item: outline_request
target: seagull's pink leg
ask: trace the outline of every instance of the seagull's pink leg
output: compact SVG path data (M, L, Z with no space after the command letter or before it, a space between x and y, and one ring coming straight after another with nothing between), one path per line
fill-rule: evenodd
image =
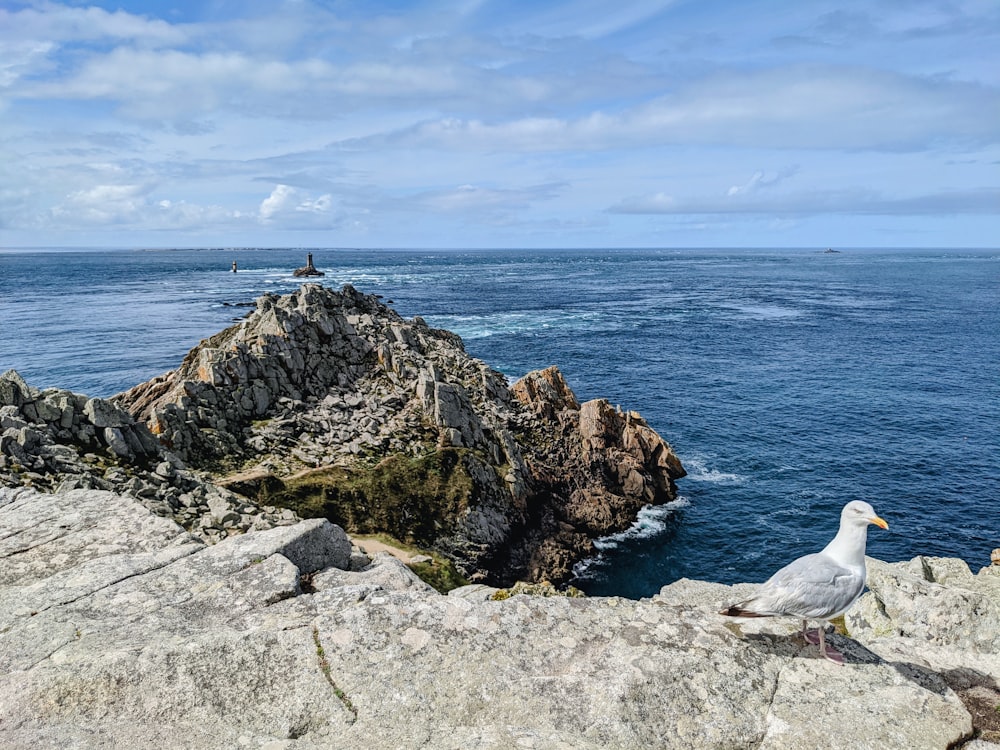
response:
M819 647L821 655L828 660L839 665L844 665L844 658L842 654L833 648L826 645L825 640L825 628L821 627L818 629L819 637Z
M803 625L801 633L806 642L810 644L815 645L820 642L817 629L808 629L808 620L803 619Z

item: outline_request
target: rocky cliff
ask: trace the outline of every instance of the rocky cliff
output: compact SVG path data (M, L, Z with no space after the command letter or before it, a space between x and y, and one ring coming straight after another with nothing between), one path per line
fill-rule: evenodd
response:
M55 388L40 390L27 384L15 371L0 374L0 486L25 486L48 491L87 488L111 490L132 496L153 512L181 523L201 539L211 542L252 529L265 529L299 520L295 512L270 506L260 507L214 484L188 469L177 455L165 449L141 422L137 422L130 414L109 401Z
M194 347L177 369L113 399L148 427L163 445L190 467L211 472L219 485L242 494L253 506L285 506L304 516L324 516L354 532L380 531L447 553L473 581L508 582L518 579L566 581L575 562L593 552L592 538L626 529L642 506L670 501L684 469L669 447L636 412L623 412L600 399L581 405L556 368L532 373L510 387L502 375L466 353L457 335L427 326L419 317L407 321L377 299L347 286L338 292L307 283L292 295L261 297L249 317Z
M716 614L721 605L743 597L751 588L681 580L651 599L502 597L481 584L458 589L445 596L430 590L392 557L359 555L339 528L321 519L228 537L210 546L126 495L79 489L52 493L0 488L0 746L7 748L265 748L269 750L521 748L573 750L620 748L904 749L995 748L999 737L1000 565L974 575L959 561L922 558L894 565L870 561L871 590L846 618L851 637L829 636L846 657L845 667L826 662L797 635L798 621L734 621Z

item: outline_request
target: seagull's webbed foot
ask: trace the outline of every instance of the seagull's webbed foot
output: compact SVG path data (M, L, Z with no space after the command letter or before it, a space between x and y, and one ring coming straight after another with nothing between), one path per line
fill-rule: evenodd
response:
M825 643L825 628L820 627L818 631L819 636L818 641L819 649L822 656L829 661L842 666L845 663L844 656L838 651Z

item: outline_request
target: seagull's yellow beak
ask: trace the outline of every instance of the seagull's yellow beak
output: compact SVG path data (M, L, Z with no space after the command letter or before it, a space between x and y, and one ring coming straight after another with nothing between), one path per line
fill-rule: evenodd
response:
M873 518L869 519L869 522L883 529L888 529L888 525L887 521L878 516L874 516Z

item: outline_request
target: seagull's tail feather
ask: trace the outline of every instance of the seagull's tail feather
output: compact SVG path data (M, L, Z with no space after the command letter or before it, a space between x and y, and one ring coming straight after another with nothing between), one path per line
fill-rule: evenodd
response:
M767 617L768 615L746 609L739 604L738 604L719 611L719 614L734 617ZM741 604L747 604L745 602Z

